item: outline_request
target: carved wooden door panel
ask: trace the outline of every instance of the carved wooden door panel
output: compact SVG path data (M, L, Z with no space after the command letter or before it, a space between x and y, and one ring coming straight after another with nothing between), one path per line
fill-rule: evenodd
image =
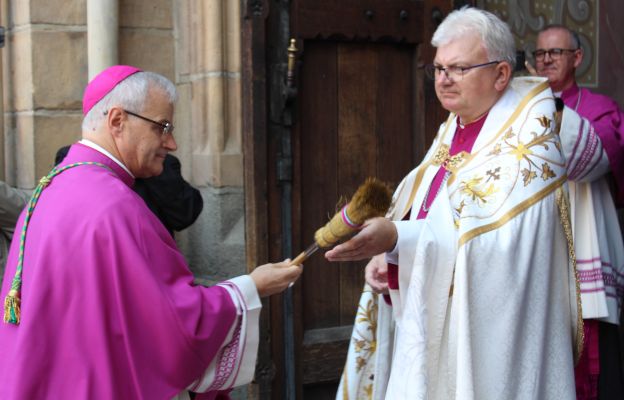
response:
M400 180L414 165L419 148L415 124L416 106L413 92L416 76L414 45L390 43L369 43L311 40L306 43L300 86L303 96L299 99L298 118L295 132L295 216L294 242L304 248L314 235L315 230L325 223L336 208L336 204L341 197L349 197L368 176L376 176L396 187ZM335 392L335 384L342 370L357 306L363 283L363 270L365 262L336 264L327 262L321 255L316 255L305 264L305 273L295 293L299 304L296 315L298 338L300 381L303 386L304 398L323 398L324 393Z

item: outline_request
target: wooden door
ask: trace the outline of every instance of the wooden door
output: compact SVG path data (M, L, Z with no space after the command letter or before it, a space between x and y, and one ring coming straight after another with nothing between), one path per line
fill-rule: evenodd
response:
M378 177L395 187L414 165L418 153L424 151L424 141L419 141L415 126L416 107L414 94L417 74L415 51L417 45L406 43L381 43L322 40L308 40L305 44L300 84L301 95L298 99L298 116L294 134L295 158L293 242L296 248L305 248L314 236L315 230L322 226L335 211L340 198L347 199L368 176ZM295 291L298 340L300 377L304 398L327 398L335 393L337 380L343 368L355 314L362 287L365 262L332 264L328 262L319 253L305 263L305 273Z
M341 198L348 199L367 177L375 176L395 187L423 156L445 114L436 100L432 84L425 81L421 66L433 59L433 52L428 43L435 27L452 6L446 0L292 0L280 2L250 1L244 11L243 54L245 59L243 95L246 181L247 257L250 266L282 258L286 247L293 257L312 243L315 230L324 225L334 213ZM276 296L265 302L262 319L265 330L257 373L256 398L333 399L344 364L358 300L364 283L364 262L331 264L319 252L306 261L304 274L287 298ZM285 87L286 49L290 37L295 38L299 53L295 88ZM282 329L288 322L288 304L293 304L294 367L287 368L289 334ZM290 376L294 377L295 392L286 390Z

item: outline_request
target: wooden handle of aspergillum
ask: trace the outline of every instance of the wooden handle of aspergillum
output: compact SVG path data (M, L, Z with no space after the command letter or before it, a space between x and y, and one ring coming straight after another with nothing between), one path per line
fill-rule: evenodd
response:
M298 255L295 259L291 261L290 266L295 265L300 265L310 256L319 249L319 246L316 242L311 245L304 251Z
M295 259L290 262L289 266L298 265L302 265L303 262L312 254L317 250L318 250L319 246L315 243L310 246L304 251L298 255ZM293 286L294 282L289 283L289 288Z
M293 260L291 261L290 265L301 265L307 258L306 252L304 251L303 251Z

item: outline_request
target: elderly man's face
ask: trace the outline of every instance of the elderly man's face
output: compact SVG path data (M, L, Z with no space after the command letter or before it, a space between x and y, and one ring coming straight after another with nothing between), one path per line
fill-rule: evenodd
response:
M536 50L565 49L560 55L556 56L549 54L544 54L543 58L535 60L537 73L541 76L548 78L551 88L556 92L566 89L574 83L575 79L575 70L582 61L582 52L574 48L570 35L566 30L560 29L550 29L539 33L536 44Z
M456 113L466 123L473 121L488 111L498 98L500 94L494 87L494 83L498 74L498 64L494 63L486 66L471 69L464 71L463 76L453 78L444 73L439 73L435 79L435 87L437 96L442 105L446 110ZM467 35L459 38L438 47L434 61L434 65L445 67L453 66L466 67L486 63L490 61L478 35Z
M160 175L163 169L163 163L168 152L177 150L177 145L172 134L163 134L163 128L159 125L127 113L127 119L123 142L118 146L123 162L136 177L145 178ZM159 123L172 122L174 107L169 102L165 94L159 89L151 89L144 107L138 114L144 117ZM127 110L133 112L138 110Z

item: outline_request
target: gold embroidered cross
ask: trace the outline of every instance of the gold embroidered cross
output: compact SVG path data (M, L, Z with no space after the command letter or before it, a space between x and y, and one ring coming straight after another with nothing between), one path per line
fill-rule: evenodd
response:
M497 180L500 179L500 171L501 167L494 168L496 169L486 171L486 173L488 176L488 177L486 181L487 182L491 179Z

